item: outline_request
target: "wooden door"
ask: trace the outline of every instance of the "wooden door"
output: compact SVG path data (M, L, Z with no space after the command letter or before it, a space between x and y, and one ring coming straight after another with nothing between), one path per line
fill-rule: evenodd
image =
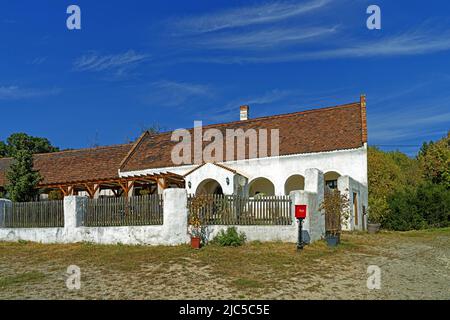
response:
M357 193L353 193L353 204L354 222L355 228L357 227L359 223L358 222L358 215L359 217L358 208L358 197Z

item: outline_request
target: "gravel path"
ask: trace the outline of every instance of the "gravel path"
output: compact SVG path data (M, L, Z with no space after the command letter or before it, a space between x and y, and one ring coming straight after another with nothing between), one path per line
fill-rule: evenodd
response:
M96 246L87 244L69 245L53 245L0 243L0 299L312 299L450 299L450 229L435 232L385 233L377 235L357 234L346 234L342 246L338 250L328 249L324 243L315 244L300 254L295 251L295 245L279 243L263 244L250 244L240 248L218 248L206 247L197 253L185 246L175 248L112 246ZM66 286L68 264L79 265L82 273L80 290L68 290ZM378 265L381 270L381 289L369 290L366 285L368 276L366 268L370 265Z

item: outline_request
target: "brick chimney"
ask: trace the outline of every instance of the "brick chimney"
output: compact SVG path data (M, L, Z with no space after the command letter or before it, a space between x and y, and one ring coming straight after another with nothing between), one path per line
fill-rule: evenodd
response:
M249 106L247 105L243 105L241 106L240 107L240 119L241 121L246 120L250 119L249 118Z

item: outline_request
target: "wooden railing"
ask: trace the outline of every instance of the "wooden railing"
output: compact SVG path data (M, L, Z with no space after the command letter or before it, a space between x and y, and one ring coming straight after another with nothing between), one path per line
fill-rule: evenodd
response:
M155 195L149 195L130 197L87 199L85 203L84 226L90 227L123 226L156 225L163 225L163 199L161 194Z
M7 202L3 208L4 212L4 226L8 228L33 228L56 227L64 227L64 207L63 200L56 200L52 201L26 202Z
M198 214L199 217L203 224L208 225L292 225L291 206L290 196L245 197L233 195L218 195L210 194L208 195L190 195L188 198L188 208L190 213ZM201 201L194 201L195 197L200 197Z

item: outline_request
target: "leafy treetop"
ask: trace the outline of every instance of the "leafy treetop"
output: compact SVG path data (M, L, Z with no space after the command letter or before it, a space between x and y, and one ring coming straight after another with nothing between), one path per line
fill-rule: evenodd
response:
M450 130L447 135L447 136L436 142L424 143L419 153L418 158L423 171L423 175L426 180L436 184L440 184L450 190Z
M49 140L45 138L36 137L28 135L24 133L14 133L7 138L6 143L0 140L0 157L14 157L17 152L21 150L25 150L30 152L31 154L42 153L46 153L59 151L59 148L52 146Z

